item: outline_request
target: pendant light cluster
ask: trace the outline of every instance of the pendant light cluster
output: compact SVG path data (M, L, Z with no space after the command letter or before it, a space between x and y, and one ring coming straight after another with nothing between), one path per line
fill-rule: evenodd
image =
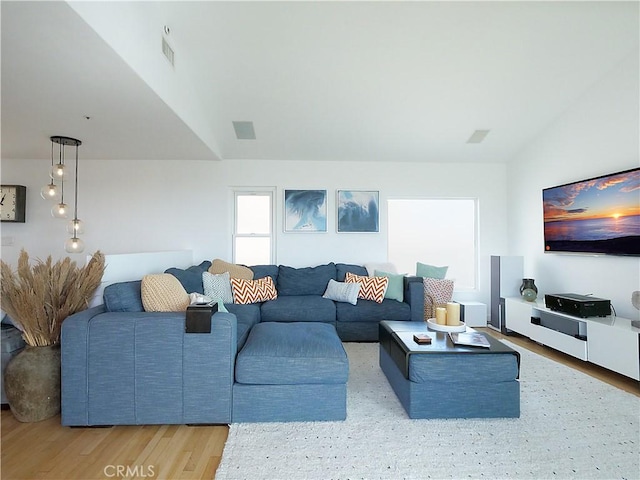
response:
M75 147L75 173L74 206L73 219L68 222L66 231L72 235L65 243L65 251L69 253L81 253L84 249L84 242L77 235L84 233L83 222L78 219L77 211L78 209L78 148L82 143L81 141L73 138L62 136L50 136L51 144L51 159L50 182L41 189L41 195L44 199L53 200L56 202L52 207L51 212L53 217L64 219L68 218L69 213L69 209L64 200L64 185L68 175L68 169L65 160L65 146ZM55 150L55 145L57 145L57 153Z

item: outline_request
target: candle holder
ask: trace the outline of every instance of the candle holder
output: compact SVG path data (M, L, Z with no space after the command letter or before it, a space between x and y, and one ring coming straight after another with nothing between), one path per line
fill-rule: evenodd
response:
M424 316L424 320L431 319L436 319L436 312L437 308L446 308L447 302L441 303L436 303L435 298L431 295L425 293Z

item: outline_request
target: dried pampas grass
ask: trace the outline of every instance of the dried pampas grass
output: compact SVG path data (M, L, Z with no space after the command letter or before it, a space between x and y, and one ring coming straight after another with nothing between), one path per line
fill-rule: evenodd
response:
M32 346L45 346L59 343L62 321L70 315L87 308L92 295L100 284L105 268L105 257L99 250L94 254L86 266L80 268L68 257L53 263L50 255L45 262L39 260L31 267L28 254L22 249L19 259L16 273L4 261L0 261L1 284L0 288L2 309L22 326L24 342Z

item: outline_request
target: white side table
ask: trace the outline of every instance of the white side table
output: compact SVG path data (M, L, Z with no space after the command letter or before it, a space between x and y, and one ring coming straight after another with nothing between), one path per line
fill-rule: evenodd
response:
M483 303L472 301L459 301L461 308L461 319L468 327L487 327L487 306Z

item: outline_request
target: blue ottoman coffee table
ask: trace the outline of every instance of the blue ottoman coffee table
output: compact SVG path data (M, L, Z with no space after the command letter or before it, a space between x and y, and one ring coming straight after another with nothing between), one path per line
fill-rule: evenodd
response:
M233 388L233 422L312 421L344 420L346 416L346 387L349 371L347 355L333 325L319 322L262 322L253 327L243 348L238 354L236 362L236 376Z
M475 418L520 417L519 353L486 334L491 348L454 346L446 333L429 330L426 323L413 322L381 321L379 328L379 360L381 368L410 418L420 419L431 418ZM432 339L432 345L419 345L412 339L415 333L428 334Z

